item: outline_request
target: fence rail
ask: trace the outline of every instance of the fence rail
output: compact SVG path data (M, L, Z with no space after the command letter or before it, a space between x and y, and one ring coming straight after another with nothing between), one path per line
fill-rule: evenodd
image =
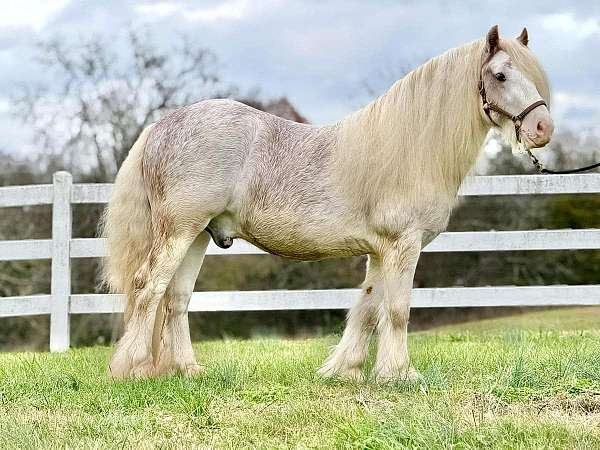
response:
M59 172L54 175L53 185L15 186L0 188L0 207L19 207L41 205L52 205L52 239L14 240L0 241L0 261L52 259L51 294L0 298L0 317L49 314L51 320L50 351L63 351L69 348L69 317L73 314L108 313L123 312L123 296L116 294L71 294L71 262L73 258L102 257L106 255L106 244L103 238L72 238L72 204L108 203L112 184L72 184L71 174ZM514 286L423 288L414 290L413 307L423 307L585 305L600 304L600 285L581 285L573 286L555 285L551 286ZM600 250L600 229L460 232L442 233L422 251L428 252L472 252L546 250ZM238 311L312 309L348 309L358 297L358 289L332 289L328 290L294 290L209 292L193 293L189 311ZM474 177L467 180L458 193L463 196L529 195L600 193L600 174L581 174L577 175L542 175ZM207 252L210 255L266 254L245 241L236 241L230 249L224 250L211 243Z

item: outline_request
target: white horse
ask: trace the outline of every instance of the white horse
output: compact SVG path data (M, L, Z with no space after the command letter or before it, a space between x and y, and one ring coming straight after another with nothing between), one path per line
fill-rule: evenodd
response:
M516 39L500 39L496 26L482 39L451 50L430 60L398 81L381 97L334 125L322 127L294 123L230 100L206 100L174 111L142 132L119 172L104 220L103 234L108 238L108 257L103 274L113 291L126 293L125 330L109 365L113 377L144 377L175 373L194 375L202 369L196 362L190 338L186 309L210 238L224 248L238 237L274 254L305 260L368 254L368 267L361 297L349 312L343 337L318 372L323 376L361 379L370 336L375 330L379 338L373 378L382 382L414 378L419 375L408 362L407 331L413 278L421 248L446 228L460 185L474 163L489 129L496 126L515 147L532 148L547 145L554 129L548 108L549 88L543 69L527 47L527 30Z

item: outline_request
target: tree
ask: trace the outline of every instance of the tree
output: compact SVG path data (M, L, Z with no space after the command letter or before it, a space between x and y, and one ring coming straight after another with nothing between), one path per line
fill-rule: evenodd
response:
M44 152L35 163L14 161L7 155L0 155L7 164L0 166L1 184L34 184L48 181L48 174L65 167L81 181L111 181L141 130L169 110L206 98L237 96L237 88L223 85L217 72L217 60L213 53L192 43L185 35L179 39L174 50L169 51L152 46L140 33L129 32L121 42L113 43L95 36L82 44L55 38L39 46L39 65L49 83L23 85L14 100L16 115L33 130L35 139ZM0 263L0 296L26 295L49 291L50 267L47 262L12 261ZM38 207L31 211L18 207L0 215L0 239L49 238L51 207ZM44 347L47 343L48 318L3 318L5 326L0 334L0 348L21 345L25 342L36 347ZM279 269L282 264L258 257L253 263L251 273L240 272L239 277L232 279L230 275L233 261L215 267L211 286L228 279L230 285L248 283L259 273L275 287L280 279L299 278L297 267L284 271ZM79 345L101 342L112 337L113 318L105 316L81 316L72 318L72 341ZM75 205L74 210L73 231L74 237L93 237L103 207L99 205ZM253 93L241 100L251 106L294 121L307 122L285 97L262 101ZM92 292L96 286L97 260L80 258L73 266L72 292ZM291 315L287 323L301 317L299 313ZM226 316L213 329L221 330ZM255 322L246 323L248 330L253 330ZM30 337L34 335L39 337L35 343ZM39 166L45 167L43 171L35 170Z
M235 92L235 88L223 86L217 73L217 59L211 51L195 44L187 36L181 36L173 49L161 49L151 44L147 36L131 30L120 42L109 42L104 38L94 37L81 44L67 43L57 38L39 45L39 65L51 82L23 85L14 100L16 115L33 130L36 141L48 155L60 153L63 165L77 176L85 175L95 181L111 181L135 140L143 129L166 111L209 97L227 97ZM121 45L125 50L119 52Z
M396 62L385 67L377 70L368 77L362 80L360 84L361 90L371 99L383 94L385 92L397 81L405 76L413 70L416 66L406 63L400 63Z
M238 100L252 107L269 113L289 120L301 123L308 123L308 120L297 111L287 98L283 97L265 102L262 101L255 98L248 97L239 99Z

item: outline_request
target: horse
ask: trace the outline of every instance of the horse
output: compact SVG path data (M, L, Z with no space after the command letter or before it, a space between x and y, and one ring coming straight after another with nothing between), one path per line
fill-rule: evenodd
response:
M409 362L407 334L413 278L421 249L446 228L461 184L473 166L490 129L497 129L516 151L544 147L553 134L549 86L544 70L529 48L526 28L517 38L501 38L496 25L483 38L445 52L407 74L380 97L333 125L316 126L291 122L228 99L208 99L176 110L144 129L133 146L118 173L100 229L109 246L102 276L113 292L126 293L125 329L108 366L113 378L143 378L177 373L192 377L204 369L196 361L190 338L187 308L210 239L225 249L236 239L243 239L270 253L304 261L367 254L366 276L359 299L348 312L343 336L318 371L321 376L361 381L371 335L378 334L378 347L371 379L382 383L418 379L419 373Z

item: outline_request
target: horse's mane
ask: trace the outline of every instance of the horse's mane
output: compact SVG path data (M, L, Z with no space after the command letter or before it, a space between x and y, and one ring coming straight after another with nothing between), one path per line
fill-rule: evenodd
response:
M423 179L439 184L453 198L460 184L473 165L487 132L487 128L481 114L481 102L477 88L484 55L485 40L479 40L450 50L428 61L399 80L383 95L337 124L340 130L339 155L339 164L353 164L346 169L358 183L376 184L379 178L383 185L391 176L396 183L406 184L406 192L415 191L415 185L424 186ZM549 87L544 71L533 54L515 39L501 40L501 48L508 53L516 66L533 82L544 99L549 103ZM357 194L363 196L369 194L365 191ZM357 164L365 166L364 172ZM424 192L415 192L418 197Z

